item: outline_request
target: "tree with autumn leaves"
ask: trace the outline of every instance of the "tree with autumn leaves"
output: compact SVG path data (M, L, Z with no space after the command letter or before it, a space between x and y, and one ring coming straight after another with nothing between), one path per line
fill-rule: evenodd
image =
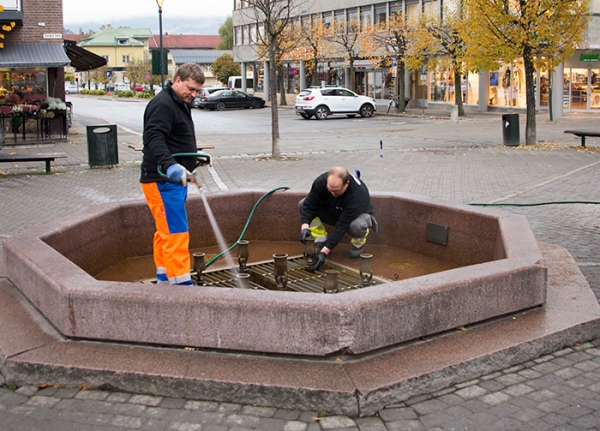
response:
M462 36L467 44L468 54L474 68L481 70L495 70L500 63L510 64L521 58L525 69L527 117L526 124L526 145L536 144L535 94L535 69L551 70L573 54L578 45L582 41L589 18L589 0L464 0L464 12L470 24L463 27Z

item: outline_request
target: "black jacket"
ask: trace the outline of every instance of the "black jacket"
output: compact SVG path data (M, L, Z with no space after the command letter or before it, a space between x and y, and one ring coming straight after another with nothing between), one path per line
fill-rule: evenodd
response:
M149 102L144 113L143 150L143 158L141 166L141 175L140 182L147 182L166 181L166 177L161 176L158 172L158 164L161 169L165 175L169 166L179 163L191 172L196 166L197 160L192 157L172 158L173 153L195 153L197 150L194 125L189 106L180 101L170 84Z
M349 228L351 223L360 215L364 213L373 214L373 207L370 199L370 195L366 185L359 179L351 175L347 189L341 196L335 197L327 190L327 179L328 173L326 172L317 177L313 183L311 189L302 206L301 217L301 222L310 224L313 218L320 215L325 223L330 224L335 221L333 232L329 234L325 246L331 250L337 245Z

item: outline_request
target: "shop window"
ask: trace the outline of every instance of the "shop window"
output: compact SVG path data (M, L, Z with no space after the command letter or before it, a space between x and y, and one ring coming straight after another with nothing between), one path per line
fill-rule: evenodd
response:
M37 103L46 98L47 92L47 81L46 70L43 68L33 68L29 69L0 69L0 103L13 105Z

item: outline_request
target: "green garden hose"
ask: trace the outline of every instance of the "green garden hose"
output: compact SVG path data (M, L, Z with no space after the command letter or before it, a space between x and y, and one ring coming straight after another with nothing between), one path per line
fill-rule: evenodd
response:
M600 202L594 201L551 201L547 202L527 203L508 203L510 202L504 203L499 202L497 203L484 203L470 202L466 203L467 205L478 206L513 206L517 207L536 206L548 205L569 204L600 204Z
M205 266L208 267L215 261L223 255L228 252L235 248L238 244L243 238L247 229L256 209L263 199L274 192L280 190L288 190L289 187L282 186L284 187L278 187L271 190L262 195L257 201L253 207L250 213L246 223L237 241L226 250L223 251L215 256L206 263Z

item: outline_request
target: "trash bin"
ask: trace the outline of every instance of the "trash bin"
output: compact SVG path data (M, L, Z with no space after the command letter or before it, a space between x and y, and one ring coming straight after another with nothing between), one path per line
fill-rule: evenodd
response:
M87 125L88 161L90 167L102 167L118 165L117 130L116 125L112 124L103 124L99 125Z
M503 144L506 146L520 146L520 137L519 118L519 114L502 114L503 140Z

